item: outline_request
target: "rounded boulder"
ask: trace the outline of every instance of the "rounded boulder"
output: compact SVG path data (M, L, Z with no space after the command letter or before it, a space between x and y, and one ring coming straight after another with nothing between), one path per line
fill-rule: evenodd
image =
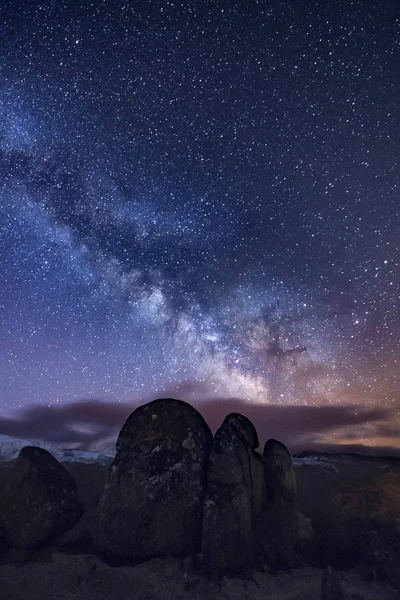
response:
M207 491L204 507L203 542L202 551L207 571L221 575L225 573L235 574L244 573L255 565L258 543L256 532L256 525L262 500L262 459L253 449L258 441L255 429L251 422L242 415L233 413L228 415L214 437L210 458L207 480Z
M293 563L295 545L298 531L297 504L297 483L291 455L285 445L275 439L269 439L265 445L263 457L264 465L265 499L262 518L264 543L264 556L273 570L285 570L290 569Z
M103 555L130 562L138 562L160 556L184 556L198 552L201 546L202 509L205 490L206 469L212 441L211 431L200 414L190 404L174 399L159 399L139 407L131 414L122 428L117 441L115 459L110 469L104 492L99 505L97 530L95 534L98 550Z
M76 484L74 479L61 463L48 452L41 448L28 445L21 450L15 463L9 480L0 499L0 507L1 523L5 538L9 544L21 553L28 553L46 545L58 535L70 528L78 521L82 514L83 508L77 497Z

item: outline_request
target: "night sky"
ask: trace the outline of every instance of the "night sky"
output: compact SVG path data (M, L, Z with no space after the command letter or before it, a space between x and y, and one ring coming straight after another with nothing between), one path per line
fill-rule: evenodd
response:
M395 1L306 0L270 1L153 1L0 0L0 433L35 435L66 442L102 440L96 419L106 426L105 404L114 424L137 403L168 394L216 410L240 405L279 422L297 425L308 415L300 443L350 443L395 447L400 445L399 353L400 307L399 252L400 113L399 40L400 9Z

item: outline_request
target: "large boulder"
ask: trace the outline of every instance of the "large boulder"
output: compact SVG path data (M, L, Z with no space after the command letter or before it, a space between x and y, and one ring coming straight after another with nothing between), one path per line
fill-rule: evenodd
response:
M263 511L264 549L264 556L270 567L274 570L286 570L290 568L293 562L293 558L298 529L297 500L297 483L291 456L285 445L275 439L269 439L265 445L263 458L264 462L265 500Z
M207 570L219 574L244 572L255 566L258 551L256 530L257 518L262 506L264 493L262 460L255 450L258 445L257 433L251 422L240 414L233 413L228 415L214 438L211 452L207 477L207 491L204 507L203 538L202 551Z
M159 399L138 408L129 416L120 433L117 442L115 459L111 466L105 488L99 506L97 530L95 534L98 550L103 557L126 562L137 562L166 555L185 556L199 552L201 545L202 512L205 489L206 471L212 440L211 432L201 415L187 403L173 399Z
M0 499L0 519L5 538L14 549L17 556L25 556L49 543L57 536L73 526L81 517L83 508L77 497L75 481L62 464L57 461L50 453L39 447L26 446L20 451L7 484Z

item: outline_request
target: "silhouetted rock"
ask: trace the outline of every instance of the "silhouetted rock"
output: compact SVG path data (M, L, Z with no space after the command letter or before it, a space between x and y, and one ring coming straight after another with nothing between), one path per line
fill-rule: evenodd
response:
M212 434L202 416L187 403L173 399L159 399L138 408L128 418L119 435L116 447L117 453L109 473L103 496L100 501L98 525L96 535L98 549L103 555L129 561L139 561L166 555L183 556L199 552L201 547L202 512L207 464L212 441Z
M62 464L57 461L49 452L39 447L27 446L22 449L14 465L8 482L0 499L0 512L3 530L7 540L22 557L32 551L47 544L54 538L74 525L79 519L83 510L82 506L77 497L75 481Z
M348 597L344 591L342 587L341 581L338 573L328 566L326 570L324 571L321 582L321 600L347 600Z
M292 564L294 548L297 534L297 514L296 510L297 494L296 478L291 456L285 445L271 438L265 445L263 458L264 462L265 494L265 503L262 516L262 528L264 532L264 546L265 558L272 569L276 570L289 569Z
M207 477L207 491L204 508L203 537L203 552L206 569L218 573L231 573L243 571L254 566L257 552L256 520L263 501L263 477L262 458L254 450L258 445L257 433L251 422L244 416L232 413L228 415L214 438L211 452Z

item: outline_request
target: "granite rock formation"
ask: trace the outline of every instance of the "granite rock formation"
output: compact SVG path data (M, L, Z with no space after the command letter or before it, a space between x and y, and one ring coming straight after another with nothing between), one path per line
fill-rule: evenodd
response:
M297 506L297 491L296 478L291 455L285 445L275 439L269 439L265 445L263 457L264 463L265 497L262 518L262 526L264 542L264 557L272 570L288 570L292 565L298 527Z
M57 461L50 453L43 449L31 446L27 446L21 450L13 468L10 478L0 499L0 519L5 539L17 555L22 557L27 556L35 550L47 544L57 536L73 526L82 515L83 508L77 497L75 481L62 464Z
M261 456L254 451L258 444L257 432L251 422L245 416L233 413L228 415L214 438L209 463L207 478L207 490L204 507L203 539L202 550L207 570L220 574L242 572L255 566L258 552L256 529L257 519L263 503L263 470Z
M95 536L98 549L103 556L123 561L136 562L167 555L182 557L199 552L201 545L202 516L207 464L212 442L212 434L202 416L187 403L173 399L159 399L138 408L129 416L119 435L116 447L117 451L115 459L111 466L103 495L100 501L97 530Z

